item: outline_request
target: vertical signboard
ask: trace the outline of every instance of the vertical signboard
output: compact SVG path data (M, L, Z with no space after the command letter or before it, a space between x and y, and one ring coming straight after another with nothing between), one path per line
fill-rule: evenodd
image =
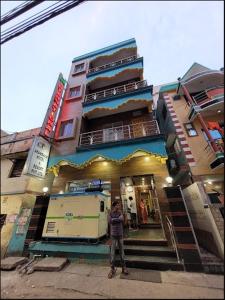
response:
M61 73L60 73L54 90L48 109L40 132L40 136L43 136L45 139L50 140L54 137L55 125L56 120L59 114L60 106L60 102L62 97L66 82Z
M26 161L23 173L25 175L33 176L41 178L45 178L45 175L49 156L50 150L50 143L43 138L37 135L34 139L33 143L28 155L27 161Z

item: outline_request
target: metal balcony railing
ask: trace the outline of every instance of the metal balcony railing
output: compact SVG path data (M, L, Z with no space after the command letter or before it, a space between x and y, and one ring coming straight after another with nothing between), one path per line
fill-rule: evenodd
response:
M88 70L88 75L96 72L110 68L115 66L119 66L132 61L134 61L139 57L136 55L132 56L131 56L114 62L100 66L93 68L92 68Z
M209 101L213 100L216 96L223 95L224 95L224 86L222 85L220 86L216 86L209 89L207 89L199 93L192 97L196 105L201 105Z
M146 80L142 80L144 81L135 82L124 85L118 86L114 88L103 90L102 91L90 94L85 96L85 102L91 102L98 101L98 100L110 97L117 95L121 95L122 94L140 89L147 86L147 82Z
M87 132L80 135L80 140L79 145L81 146L85 146L105 143L109 142L113 142L121 140L126 140L147 136L152 136L160 134L160 132L157 121L155 120L151 120L151 121L121 126L104 129L90 132Z

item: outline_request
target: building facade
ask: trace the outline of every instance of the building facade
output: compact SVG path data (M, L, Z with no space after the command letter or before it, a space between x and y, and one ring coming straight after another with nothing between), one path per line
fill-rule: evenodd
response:
M182 185L188 207L199 243L199 244L223 259L224 255L224 189L224 77L224 73L220 70L211 70L195 62L181 79L176 82L161 87L159 91L159 96L157 104L157 114L161 131L165 133L166 137L166 145L168 156L167 164L170 175L173 179L173 185Z
M31 239L27 238L27 233L36 200L36 196L42 194L42 190L45 185L51 187L51 175L48 175L44 180L40 180L27 176L23 173L29 152L32 146L34 138L40 134L40 127L22 132L16 132L12 134L8 134L2 130L1 135L1 257L8 255L22 255L25 246L27 247Z

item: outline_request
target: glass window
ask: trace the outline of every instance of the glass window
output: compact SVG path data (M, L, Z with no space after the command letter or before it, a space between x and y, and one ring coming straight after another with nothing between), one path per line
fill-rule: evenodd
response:
M67 121L61 122L60 131L60 136L63 137L68 137L72 135L73 123L73 119Z
M82 72L84 69L84 63L76 65L75 64L74 73Z
M174 144L174 149L177 155L178 154L181 152L181 148L178 140L176 139L175 143Z
M69 98L79 97L80 95L81 90L81 86L77 86L77 87L70 88L69 93Z
M186 131L188 134L188 136L197 136L198 135L197 132L192 123L185 123L184 126L186 130Z

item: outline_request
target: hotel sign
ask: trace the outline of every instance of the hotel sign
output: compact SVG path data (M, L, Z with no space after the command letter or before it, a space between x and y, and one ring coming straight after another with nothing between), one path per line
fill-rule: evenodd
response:
M44 137L44 138L51 139L54 137L55 125L56 120L58 116L60 109L60 103L63 93L65 85L66 82L61 73L60 72L54 91L48 108L42 127L40 133L40 135Z
M30 150L28 156L24 169L23 174L31 176L33 176L41 178L45 178L45 175L49 156L50 150L50 143L43 138L39 136L34 137L34 141Z

